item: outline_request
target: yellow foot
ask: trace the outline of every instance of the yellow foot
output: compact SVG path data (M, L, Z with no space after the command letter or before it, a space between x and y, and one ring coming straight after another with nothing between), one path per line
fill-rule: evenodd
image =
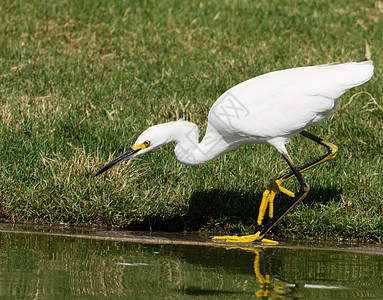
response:
M230 235L224 236L215 236L214 235L213 240L225 240L226 242L233 243L250 243L256 241L260 241L265 244L276 245L279 243L277 242L272 240L266 239L259 235L259 232L255 233L257 234L242 236L228 236Z
M262 244L267 245L277 245L280 243L278 242L273 240L267 239L262 239L261 242Z
M273 219L274 211L274 199L277 193L281 192L291 197L295 197L294 193L281 186L281 184L285 181L283 180L275 180L265 192L264 191L259 211L259 216L258 214L257 225L261 225L265 215L267 207L269 207L269 217Z

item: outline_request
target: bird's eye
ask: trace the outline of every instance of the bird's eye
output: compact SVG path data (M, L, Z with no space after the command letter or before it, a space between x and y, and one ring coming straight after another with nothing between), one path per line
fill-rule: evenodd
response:
M150 141L146 141L143 143L146 148L150 146L151 142Z

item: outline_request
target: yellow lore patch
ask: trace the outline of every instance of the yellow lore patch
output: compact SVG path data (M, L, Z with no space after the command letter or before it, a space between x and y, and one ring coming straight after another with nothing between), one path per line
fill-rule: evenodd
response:
M131 148L134 150L140 150L145 149L149 147L151 143L150 141L146 141L140 144L135 145Z

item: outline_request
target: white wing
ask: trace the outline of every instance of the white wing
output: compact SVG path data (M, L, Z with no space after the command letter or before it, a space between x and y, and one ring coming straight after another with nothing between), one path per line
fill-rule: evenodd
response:
M318 122L331 114L337 103L339 97L351 88L362 84L369 80L373 73L373 65L371 61L357 63L350 63L335 65L325 65L296 68L268 73L251 79L236 85L220 96L213 106L209 114L209 124L224 135L251 136L259 140L280 137L290 138L307 127Z

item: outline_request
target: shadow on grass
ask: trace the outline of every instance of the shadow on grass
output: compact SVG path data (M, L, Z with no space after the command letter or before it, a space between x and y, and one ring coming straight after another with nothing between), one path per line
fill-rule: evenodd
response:
M252 232L257 229L256 220L258 215L259 207L262 197L262 193L245 192L237 191L229 191L214 189L212 190L197 191L192 194L190 199L188 211L181 215L171 216L150 216L138 223L130 224L127 229L142 230L181 231L186 230L191 231L206 230L232 232L236 233L246 231ZM315 204L326 204L338 198L342 191L342 189L331 187L325 188L312 188L306 199L302 203L308 207ZM291 198L284 196L278 196L275 200L275 214L286 205Z

